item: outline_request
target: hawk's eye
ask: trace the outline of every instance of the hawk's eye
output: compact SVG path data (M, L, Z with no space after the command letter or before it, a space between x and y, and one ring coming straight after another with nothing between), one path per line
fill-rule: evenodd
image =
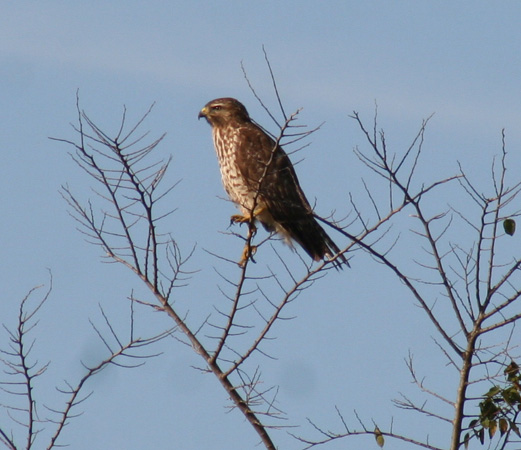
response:
M222 109L222 106L220 105L214 105L213 107L212 105L212 110L213 110L217 111Z

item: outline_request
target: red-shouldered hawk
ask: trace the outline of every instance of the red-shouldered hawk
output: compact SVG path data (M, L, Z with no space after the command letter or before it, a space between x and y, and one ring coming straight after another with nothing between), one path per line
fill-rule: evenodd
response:
M340 250L315 219L312 209L301 188L295 171L287 155L279 145L259 127L251 121L246 108L234 98L218 98L207 103L199 113L199 118L204 117L212 127L213 140L217 155L224 187L231 200L240 208L242 215L232 216L232 222L250 222L252 217L260 222L266 230L280 234L290 246L294 240L316 261L326 258L332 259ZM346 258L342 255L338 259L347 264Z

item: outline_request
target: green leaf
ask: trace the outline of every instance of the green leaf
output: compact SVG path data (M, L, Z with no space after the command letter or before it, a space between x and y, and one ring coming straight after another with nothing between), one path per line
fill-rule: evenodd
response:
M499 428L501 436L503 436L508 430L508 422L506 419L502 418L499 421Z
M515 386L511 386L503 391L502 395L504 400L511 406L516 404L520 404L521 402L521 396L516 387Z
M478 433L478 436L480 441L482 445L484 444L485 436L484 431L485 433L485 429L483 428L481 428Z
M501 389L500 386L496 386L498 385L494 386L486 393L486 397L493 397L499 393Z
M480 403L481 414L480 419L481 423L484 427L487 420L490 420L495 418L499 410L499 409L494 402L493 398L488 397Z
M375 439L379 447L383 447L385 442L384 439L384 437L382 433L376 425L374 432L375 438Z
M503 222L503 226L505 231L508 235L513 236L515 232L516 228L516 222L512 219L505 219Z
M511 362L506 368L504 371L505 375L507 375L508 382L509 381L517 381L517 380L519 376L519 366L513 361L511 361Z
M495 434L495 433L497 430L497 422L496 420L492 420L491 422L490 420L488 431L489 429L489 436L491 440Z
M465 435L464 440L464 445L466 450L468 449L470 438L470 433L467 432Z

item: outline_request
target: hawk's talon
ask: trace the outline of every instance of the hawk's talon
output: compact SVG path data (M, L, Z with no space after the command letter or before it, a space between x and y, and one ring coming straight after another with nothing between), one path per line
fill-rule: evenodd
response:
M250 217L241 215L232 215L230 219L230 225L238 223L240 225L244 224L242 223L247 223L252 231L252 237L255 233L256 235L257 228Z
M248 260L248 259L252 261L253 263L257 263L256 262L253 257L255 254L257 250L257 246L251 245L246 244L243 250L241 257L241 259L238 263L239 267L243 268Z
M249 217L238 214L236 215L232 215L230 219L230 223L232 224L237 223L241 224L243 223L247 223L251 221L251 218Z

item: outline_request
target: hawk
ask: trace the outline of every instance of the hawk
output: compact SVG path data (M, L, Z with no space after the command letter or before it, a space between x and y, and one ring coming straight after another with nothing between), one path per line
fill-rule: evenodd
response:
M238 207L243 214L231 217L233 223L253 223L258 220L267 231L280 234L291 247L294 240L316 261L333 258L341 251L316 220L311 207L301 188L293 166L289 158L282 148L263 130L251 120L245 106L233 98L220 98L211 101L204 106L199 114L199 119L204 117L212 127L213 140L220 168L223 185L229 197ZM342 255L338 259L348 265L346 258ZM241 264L248 258L246 248Z

